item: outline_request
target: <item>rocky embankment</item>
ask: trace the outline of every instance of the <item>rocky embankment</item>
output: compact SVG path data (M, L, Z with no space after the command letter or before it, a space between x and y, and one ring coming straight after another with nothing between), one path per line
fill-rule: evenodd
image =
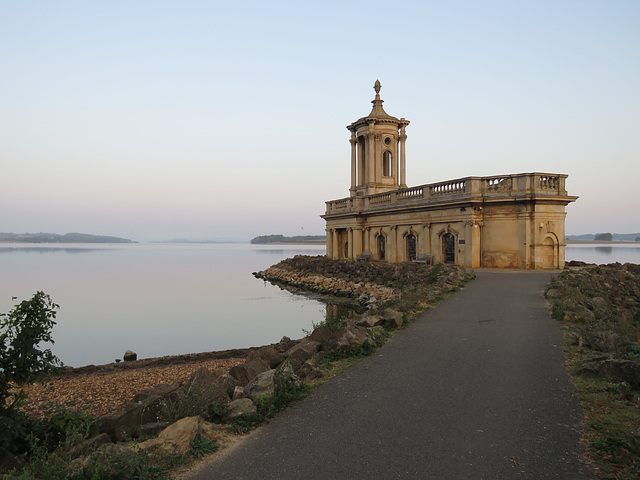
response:
M629 377L625 379L640 387L640 303L640 265L615 263L608 265L585 265L577 269L571 269L554 278L547 290L545 295L552 305L554 318L564 321L569 330L567 337L569 343L589 351L589 358L604 357L609 360L618 358L638 365L631 370L637 370L637 378Z
M473 278L473 274L460 267L440 264L433 267L418 263L388 264L390 263L341 261L331 260L323 256L296 256L285 260L261 272L255 272L254 276L295 292L307 292L338 297L346 297L356 300L362 304L383 304L389 301L398 299L419 288L424 295L423 302L429 303L446 293L456 289Z
M569 270L554 278L545 293L552 306L553 315L559 322L564 333L567 364L580 398L585 417L585 428L583 438L587 446L589 459L600 478L637 479L640 469L640 265L631 264L589 265L572 263Z

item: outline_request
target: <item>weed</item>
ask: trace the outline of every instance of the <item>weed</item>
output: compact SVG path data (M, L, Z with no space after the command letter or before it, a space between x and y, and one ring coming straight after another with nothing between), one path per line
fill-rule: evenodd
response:
M218 444L207 438L198 433L197 435L193 437L190 441L191 450L190 455L194 457L199 459L203 457L208 454L214 453L218 450L219 446Z

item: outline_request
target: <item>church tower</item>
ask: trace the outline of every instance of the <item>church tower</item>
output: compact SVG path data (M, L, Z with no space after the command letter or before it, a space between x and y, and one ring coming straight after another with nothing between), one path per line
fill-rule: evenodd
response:
M380 97L381 84L377 79L374 86L376 94L371 112L367 115L350 124L347 128L351 133L351 180L350 197L361 197L406 188L405 147L406 136L405 128L410 122L403 118L399 119L389 115L385 112L382 106L383 101Z

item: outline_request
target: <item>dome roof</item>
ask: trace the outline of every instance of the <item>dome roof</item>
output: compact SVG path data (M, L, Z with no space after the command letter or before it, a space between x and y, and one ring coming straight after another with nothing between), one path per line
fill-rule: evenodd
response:
M368 124L373 121L375 123L388 123L399 124L403 123L406 124L410 123L403 118L399 119L388 114L384 110L382 105L384 101L380 97L381 84L377 79L373 87L376 93L375 99L371 102L373 106L371 111L368 115L357 120L347 127L350 130L354 130L359 126Z

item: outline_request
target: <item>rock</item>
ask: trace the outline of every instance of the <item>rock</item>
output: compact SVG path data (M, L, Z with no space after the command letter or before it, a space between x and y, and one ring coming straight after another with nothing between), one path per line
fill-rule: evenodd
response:
M286 343L291 341L291 338L287 336L283 336L280 341L280 343Z
M255 405L251 399L247 398L240 398L229 403L230 411L230 416L233 418L243 414L257 414L257 409Z
M232 397L236 388L241 386L239 381L228 373L224 373L219 375L214 382L214 388L219 389L226 392L229 397Z
M630 343L616 333L608 331L601 331L596 333L584 332L578 336L578 341L577 345L581 347L586 347L604 352L615 352L621 347L628 345Z
M283 354L291 364L295 372L304 364L304 362L317 353L321 347L321 343L313 340L304 340Z
M151 387L136 395L132 398L132 403L136 405L141 414L140 423L151 423L156 422L160 419L162 412L163 404L170 401L175 401L178 397L181 390L180 381L170 384L161 384Z
M366 329L352 325L348 325L333 332L326 325L315 329L309 338L312 340L320 342L322 346L321 350L326 351L338 348L355 347L362 345L366 341L370 339Z
M273 393L274 389L274 376L277 369L272 369L259 374L255 377L245 386L244 391L245 397L249 398L256 403L260 396Z
M401 327L404 323L403 317L402 313L392 309L385 309L382 313L381 317L382 317L384 328L395 329Z
M297 375L302 379L309 381L324 377L324 375L321 370L317 367L312 359L306 361L299 369Z
M105 433L101 433L86 440L74 447L69 451L69 458L76 458L80 456L89 454L98 448L104 445L112 444L111 437Z
M122 410L118 412L100 417L96 420L99 432L108 434L113 441L122 442L125 438L133 435L136 427L142 424L142 414L141 410L136 404L130 403Z
M224 403L228 403L230 399L228 391L232 389L235 384L231 385L234 380L229 380L230 375L223 376L213 372L205 367L200 367L192 376L187 385L186 394L192 398L192 402L197 405L198 411L205 412L215 402Z
M384 321L380 316L372 315L364 315L354 322L355 325L366 328L370 328L376 326L382 325Z
M137 359L137 354L134 352L130 350L126 350L124 354L123 359L125 362L136 361Z
M215 425L205 421L199 416L183 418L166 428L159 434L157 438L145 441L138 444L138 448L142 450L158 456L165 456L169 454L178 455L187 455L191 450L191 440L198 435L220 444L221 437L226 433L227 435L231 429L227 426Z
M284 361L284 357L274 348L271 346L266 346L250 352L246 359L246 363L250 363L254 360L264 360L268 364L270 368L276 368Z
M619 382L625 382L635 388L640 387L640 362L631 360L618 359L614 358L610 358L601 361L587 362L581 366L581 370L605 376Z
M153 437L158 435L168 426L168 422L155 422L151 423L146 423L135 428L135 436L138 438L144 438Z
M250 362L237 365L230 370L229 374L238 380L241 385L246 385L260 373L270 370L269 364L265 361L261 359L257 359Z
M236 386L234 389L232 396L231 395L232 400L236 400L242 398L244 398L244 387L240 386Z

